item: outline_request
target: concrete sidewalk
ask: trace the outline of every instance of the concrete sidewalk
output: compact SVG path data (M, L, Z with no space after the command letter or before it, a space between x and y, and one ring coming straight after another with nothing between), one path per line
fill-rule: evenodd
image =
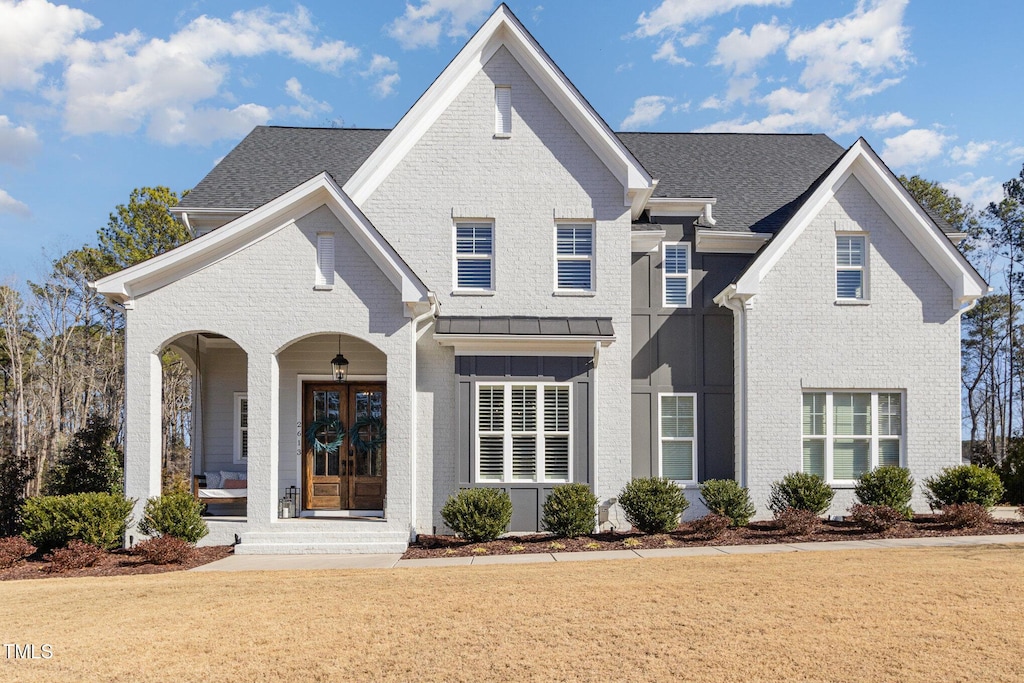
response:
M323 569L375 569L559 562L614 560L635 560L655 558L826 551L990 545L1024 545L1024 534L934 537L823 542L801 542L774 544L626 550L544 553L402 560L400 554L300 555L232 555L224 559L190 570L195 572L216 571L316 570Z

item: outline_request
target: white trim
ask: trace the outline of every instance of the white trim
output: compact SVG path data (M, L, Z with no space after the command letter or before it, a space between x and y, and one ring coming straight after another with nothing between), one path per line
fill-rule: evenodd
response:
M660 245L666 235L665 229L659 230L631 230L631 251L635 253L638 252L653 252L660 249Z
M756 253L770 238L772 234L764 233L738 232L702 228L698 226L696 230L696 251L703 252L749 254Z
M442 334L434 333L433 338L439 345L454 347L454 355L494 355L533 356L542 355L591 357L596 344L602 346L608 346L616 340L614 336L581 335L577 336L533 335L496 335Z
M692 292L693 288L692 275L692 247L689 241L674 241L672 242L662 242L661 247L662 262L661 267L662 277L661 300L662 308L690 308L692 304ZM685 274L681 273L668 274L665 263L665 255L667 248L675 248L680 247L685 248L687 269ZM686 298L683 304L669 303L667 293L668 279L685 279L686 283Z
M597 292L596 273L596 245L597 239L595 222L591 220L567 220L556 220L554 224L553 237L554 266L553 293L557 295L579 295L584 296L593 295ZM565 254L561 256L558 252L558 229L567 227L587 227L590 232L590 255ZM558 266L561 261L585 261L589 263L589 288L563 288L559 286L559 279Z
M692 478L687 480L673 479L676 483L687 485L697 485L698 477L698 410L696 393L680 392L658 392L657 397L658 404L657 417L658 451L657 476L664 477L663 450L664 439L669 438L674 441L687 441L691 442L692 472ZM691 397L693 401L693 435L689 437L664 437L662 430L662 397Z
M400 292L403 302L408 304L427 301L428 290L422 281L375 228L356 205L325 171L225 226L163 254L91 283L93 289L111 299L128 306L136 296L149 292L210 266L279 231L294 224L296 220L325 204Z
M705 212L707 206L716 204L717 199L712 197L696 198L667 198L663 197L655 198L651 197L646 203L646 208L651 216L672 217L699 217Z
M472 79L503 45L623 186L624 206L633 206L633 197L652 189L653 179L544 51L506 5L501 4L381 143L345 184L345 190L357 205L363 205Z
M242 401L248 402L248 397L247 392L233 392L233 420L232 424L233 438L233 443L232 460L233 464L248 464L247 454L243 459L242 452L242 431L248 432L248 424L244 429L241 425L241 409ZM248 404L247 406L247 418L248 416Z
M875 200L951 288L953 295L951 306L958 310L990 291L989 286L893 175L864 139L860 138L845 153L791 218L733 285L722 291L730 296L739 296L745 303L758 293L760 282L850 177L856 177Z

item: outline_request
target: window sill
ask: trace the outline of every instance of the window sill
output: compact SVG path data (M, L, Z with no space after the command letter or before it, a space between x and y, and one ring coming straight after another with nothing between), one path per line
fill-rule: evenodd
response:
M333 285L315 285L313 288L314 291L333 291Z
M834 305L841 306L866 306L870 305L871 301L867 299L838 299L834 301Z
M831 488L837 490L851 490L855 489L857 485L857 481L831 481L826 484Z
M451 292L451 296L471 296L490 297L495 295L495 290L464 290L456 289Z
M596 296L596 291L590 290L554 290L551 296L562 297L592 297Z
M495 139L509 139L511 138L511 134L509 133L495 133L493 137Z

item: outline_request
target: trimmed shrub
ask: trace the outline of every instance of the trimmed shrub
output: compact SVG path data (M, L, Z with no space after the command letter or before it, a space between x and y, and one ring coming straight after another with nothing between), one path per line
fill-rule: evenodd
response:
M20 560L27 558L36 552L37 548L20 536L11 536L9 537L0 538L0 569L4 569L12 567L17 564Z
M812 534L821 527L821 519L817 514L810 510L793 507L787 507L775 513L776 526L788 535L799 535L804 536Z
M962 465L943 469L937 476L926 479L924 483L926 496L932 509L937 509L956 504L974 503L989 509L998 503L1004 491L1002 483L997 473L993 470L975 465Z
M712 512L691 523L690 529L694 537L703 540L712 540L720 536L733 524L733 520L726 516Z
M874 532L882 532L894 528L902 521L906 519L905 513L887 505L865 504L853 504L849 510L849 519L865 531Z
M541 524L542 528L559 536L571 538L591 533L594 529L595 517L595 510L598 500L588 485L581 483L556 485L543 503Z
M682 490L673 482L664 478L639 478L631 481L622 490L618 499L628 521L639 530L648 534L665 533L675 530L679 524L680 517L690 504Z
M196 551L191 544L180 538L168 534L145 540L137 544L132 550L132 554L139 556L146 562L157 565L180 564L186 563L194 557Z
M42 491L46 495L69 495L79 493L100 492L117 494L122 490L123 472L120 455L113 446L116 430L109 418L93 415L88 418L86 426L73 434L71 441L60 453L56 463L45 472Z
M208 527L202 516L205 505L196 500L188 491L173 490L165 495L148 499L139 526L141 532L150 536L158 535L175 537L193 545L208 534Z
M70 541L66 547L55 550L43 557L52 564L47 570L56 573L91 567L98 563L104 554L104 549L78 539Z
M746 526L756 510L750 499L748 490L737 482L731 480L708 480L701 484L700 489L701 500L710 511L719 515L729 518L732 526L737 527Z
M887 466L877 468L861 475L854 490L856 496L860 503L870 506L885 506L901 512L908 520L914 516L910 504L915 482L907 468Z
M448 498L441 511L442 517L447 525L457 533L472 542L481 542L494 540L504 532L511 520L512 512L512 503L510 497L504 490L495 488L474 488L462 490Z
M782 480L772 484L769 500L769 508L774 512L777 519L779 514L788 508L810 511L816 516L825 512L831 504L835 492L817 475L800 472L794 472L784 476Z
M65 496L41 496L27 499L22 508L23 537L41 549L48 550L68 545L70 541L77 539L104 549L115 549L121 547L134 504L134 500L107 493L85 493Z
M967 503L952 504L944 506L938 520L953 528L973 528L986 526L994 523L994 519L986 507L977 503L969 502Z

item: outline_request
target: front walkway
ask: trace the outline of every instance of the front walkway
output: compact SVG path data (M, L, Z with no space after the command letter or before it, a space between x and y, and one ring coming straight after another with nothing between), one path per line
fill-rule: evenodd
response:
M1024 535L997 535L934 537L823 542L801 542L773 544L627 550L543 553L529 554L417 559L401 559L402 554L346 555L234 555L191 570L196 572L213 571L309 570L318 569L376 569L418 567L430 567L608 560L634 560L655 558L819 551L860 550L890 548L905 548L1024 544Z

